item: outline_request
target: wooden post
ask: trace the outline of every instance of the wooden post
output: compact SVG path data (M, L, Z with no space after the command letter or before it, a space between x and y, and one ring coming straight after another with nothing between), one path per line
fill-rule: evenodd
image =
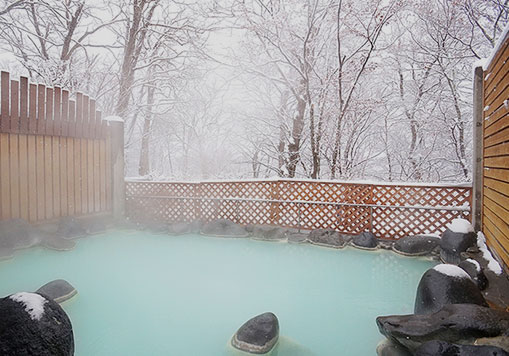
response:
M125 201L126 197L125 192L124 161L124 120L117 116L106 117L104 120L107 121L111 136L111 145L112 183L112 202L113 218L120 220L125 216Z
M484 74L482 66L477 66L474 71L473 86L473 140L474 144L473 161L473 173L472 222L475 229L479 231L482 227L482 206L483 184L483 90Z

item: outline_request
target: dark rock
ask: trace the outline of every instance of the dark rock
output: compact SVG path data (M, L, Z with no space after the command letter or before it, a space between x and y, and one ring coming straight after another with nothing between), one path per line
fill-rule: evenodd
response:
M17 249L25 248L37 245L41 241L43 237L40 231L38 231L35 227L31 226L28 222L22 219L12 219L10 220L0 221L0 248Z
M378 317L376 321L380 332L389 339L406 347L413 352L422 344L432 340L440 340L452 343L473 344L475 340L479 338L501 336L509 330L509 312L487 308L473 304L450 304L445 306L439 311L432 314L388 316Z
M76 242L72 240L60 237L54 236L52 237L48 237L44 239L41 243L44 247L55 250L60 251L67 251L72 249L76 246Z
M377 345L376 351L378 356L412 356L412 355L408 349L397 343L395 343L389 340L385 339Z
M393 246L393 250L398 253L405 255L417 256L422 255L430 254L439 246L440 242L440 238L426 235L415 235L411 236L406 236L396 241Z
M479 263L472 259L468 259L461 262L458 266L467 272L467 273L477 285L480 290L485 290L488 285L488 280L483 271Z
M253 225L251 233L254 239L257 239L269 241L279 241L287 239L287 230L283 228L277 226L263 225Z
M224 219L220 219L204 224L200 232L205 235L224 237L247 237L248 235L247 231L241 226L229 220Z
M447 228L442 235L440 242L440 256L442 260L447 263L459 264L461 261L461 253L467 251L467 249L475 245L476 245L477 239L475 232L471 232L465 233L454 232Z
M509 356L509 353L500 348L492 346L484 346L468 345L452 344L444 341L434 340L423 344L418 348L414 354L416 356Z
M249 320L240 327L232 338L231 345L238 349L247 352L259 354L264 354L270 351L278 341L279 335L279 323L277 317L272 313L268 312L259 315Z
M338 232L334 230L326 229L320 229L316 230L312 230L309 234L308 239L311 243L325 246L329 247L340 248L344 247L350 239L350 237L346 235L343 235Z
M36 293L16 293L16 294L0 299L0 342L0 355L27 355L50 356L72 356L74 352L74 342L72 326L70 321L63 309L54 301Z
M352 242L353 246L363 249L376 249L378 244L376 236L371 232L363 232L353 237Z
M439 311L444 305L451 304L461 304L466 303L484 306L488 306L482 294L474 282L465 271L457 266L446 264L440 264L425 272L419 283L416 296L414 310L415 314L430 314Z
M39 288L36 292L44 295L52 299L58 303L61 303L71 298L77 294L77 290L68 282L62 279L57 279L46 284Z
M62 217L59 221L58 225L57 236L68 238L82 237L86 235L86 231L81 222L73 217Z

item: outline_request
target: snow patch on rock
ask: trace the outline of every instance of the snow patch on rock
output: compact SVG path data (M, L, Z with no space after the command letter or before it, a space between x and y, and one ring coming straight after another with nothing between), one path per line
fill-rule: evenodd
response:
M482 254L484 259L489 262L488 263L487 268L493 272L498 275L502 275L502 268L498 262L495 259L489 250L486 244L486 239L483 233L482 232L478 232L477 239L477 244Z
M480 272L481 271L481 267L479 263L476 260L472 259L467 259L465 260L471 263L475 266L477 272Z
M25 307L25 311L29 314L32 320L40 320L44 313L44 304L48 302L45 298L38 294L34 293L22 292L18 292L8 297L15 302L21 303Z
M474 228L473 227L469 221L461 218L456 218L458 219L453 219L451 223L447 225L447 228L453 232L467 234L465 233L473 232Z
M455 265L449 264L440 264L434 267L433 268L433 269L442 274L447 275L452 277L463 278L470 278L470 277L464 270L459 267Z

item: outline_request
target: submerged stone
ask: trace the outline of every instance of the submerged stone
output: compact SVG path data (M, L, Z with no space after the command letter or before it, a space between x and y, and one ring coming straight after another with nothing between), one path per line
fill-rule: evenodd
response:
M427 235L413 235L411 236L406 236L396 241L393 246L393 250L398 253L405 255L409 255L416 256L430 254L439 246L441 238Z
M201 230L201 234L222 237L247 237L248 233L244 227L229 220L224 219L220 219L204 224Z
M36 292L44 295L52 299L58 303L61 303L71 298L77 294L77 290L68 282L62 279L58 279L47 283L38 289Z
M509 312L489 308L473 304L450 304L445 306L437 312L432 314L383 316L376 319L379 330L386 337L414 351L422 344L437 339L451 343L472 344L479 338L500 336L506 334L509 328Z
M376 249L378 244L376 236L371 232L366 231L354 236L351 241L353 245L354 246L363 249L370 249L368 250Z
M312 230L309 234L308 239L311 243L325 246L329 247L340 248L344 247L350 239L350 237L346 235L343 235L336 231L331 229L318 229L316 230Z
M483 346L454 344L438 340L434 340L425 343L418 348L414 354L416 356L509 356L509 353L500 348L493 346Z
M272 313L268 312L259 315L249 320L239 328L232 338L231 342L232 346L242 351L258 354L264 354L270 352L277 342L279 337L279 323L277 317Z
M438 311L444 306L448 304L462 304L466 303L484 306L488 306L482 294L468 274L462 269L456 266L448 264L440 264L425 272L420 281L417 290L414 309L415 314L430 314Z
M49 356L72 356L74 352L74 340L72 326L68 317L58 303L40 294L22 292L0 299L0 343L0 355L26 355Z

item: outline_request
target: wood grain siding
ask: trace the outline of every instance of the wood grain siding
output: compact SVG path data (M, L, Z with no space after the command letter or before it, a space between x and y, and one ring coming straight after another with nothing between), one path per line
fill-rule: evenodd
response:
M502 259L506 266L509 266L509 60L509 36L507 36L484 72L483 95L484 115L483 126L483 190L482 229L492 250Z
M101 113L96 110L96 102L85 95L78 92L75 100L70 100L69 92L60 88L48 88L43 85L30 84L27 78L23 77L18 81L10 79L9 73L1 71L0 80L0 220L19 218L34 222L68 216L111 212L112 188L107 179L111 179L111 139L108 126L101 118Z

